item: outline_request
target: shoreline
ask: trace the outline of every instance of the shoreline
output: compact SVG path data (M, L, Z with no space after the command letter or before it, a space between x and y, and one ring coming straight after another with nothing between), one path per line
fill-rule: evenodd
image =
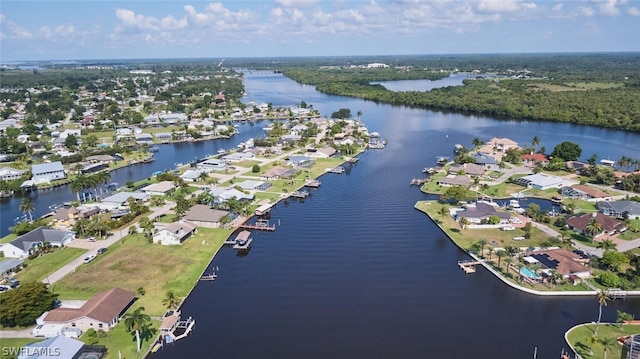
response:
M461 250L475 260L480 262L481 265L505 284L517 290L530 294L541 296L594 296L599 293L596 291L541 291L524 287L507 279L499 273L489 264L486 261L474 254L469 252L459 245L439 223L427 212L417 207L420 202L427 202L434 203L435 201L430 201L418 201L414 206L415 209L425 214L449 239L453 243ZM625 291L628 296L640 296L640 290L636 291Z

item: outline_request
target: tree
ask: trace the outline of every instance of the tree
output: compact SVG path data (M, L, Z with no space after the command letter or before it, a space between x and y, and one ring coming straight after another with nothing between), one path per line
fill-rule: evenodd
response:
M603 349L604 355L603 359L607 359L607 352L609 349L613 349L616 345L617 347L617 342L615 338L609 336L599 339L599 344L602 345Z
M566 161L577 161L580 157L582 153L581 147L577 144L571 142L565 141L555 146L553 151L551 154L552 157L558 157L563 159Z
M625 321L631 321L634 319L634 315L630 313L625 312L618 310L617 311L617 317L616 322L621 324L619 325L621 326L623 325Z
M144 296L146 293L146 289L143 287L138 287L136 290L136 294L139 296Z
M72 134L70 134L65 138L64 145L66 147L69 149L73 149L72 150L76 148L78 144L78 141L76 136Z
M501 261L503 257L504 258L507 254L505 250L501 249L500 248L497 252L496 250L496 255L498 258L498 267L502 266L501 265Z
M351 112L351 110L347 108L342 108L337 111L332 113L331 118L334 119L347 119L352 117Z
M477 243L480 248L480 256L484 258L484 245L485 247L488 243L488 241L484 239L480 239Z
M27 282L15 289L0 294L0 306L2 309L2 315L0 315L0 324L5 327L30 326L34 324L36 319L44 312L51 309L58 295L51 292L48 288L46 284L39 282Z
M538 136L534 136L531 140L531 144L534 149L540 144L540 140Z
M180 300L180 299L174 291L170 290L168 291L167 291L162 303L169 309L174 309L178 307Z
M603 228L602 229L602 224L598 221L596 217L593 217L587 224L585 227L584 232L586 235L592 238L592 242L596 236L602 232Z
M596 328L593 335L597 337L600 323L601 322L602 308L603 306L607 306L608 303L611 299L605 292L604 290L600 290L597 294L597 298L599 305L599 310L597 323Z
M34 209L34 205L31 201L29 197L24 197L21 202L19 206L19 210L24 214L28 213L29 215L29 221L32 222L33 220L32 212Z
M439 212L438 212L443 219L447 216L449 215L449 210L447 209L448 208L444 206L440 208Z
M629 257L624 253L619 252L611 250L604 252L599 262L603 264L613 271L618 271L621 266L629 263Z
M606 239L598 243L597 248L601 248L605 251L612 250L616 248L616 244L611 240L610 239Z
M475 149L479 148L484 145L484 143L481 139L477 138L474 138L472 142L474 146L474 150Z
M127 332L135 332L135 334L137 345L137 352L140 352L141 348L141 332L149 330L150 316L144 313L145 307L139 307L131 313L125 314L124 318L124 322L125 326Z
M468 219L465 217L461 217L458 221L460 226L463 231L469 223Z

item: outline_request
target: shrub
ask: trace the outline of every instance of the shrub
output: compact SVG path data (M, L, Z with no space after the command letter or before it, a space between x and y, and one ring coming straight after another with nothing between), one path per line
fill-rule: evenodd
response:
M603 272L599 277L601 284L607 287L619 287L620 283L620 279L617 274L610 272Z

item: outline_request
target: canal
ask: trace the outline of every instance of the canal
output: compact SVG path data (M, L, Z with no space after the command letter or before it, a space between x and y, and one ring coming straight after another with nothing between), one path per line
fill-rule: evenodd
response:
M638 157L640 153L640 135L602 129L563 124L497 120L399 107L322 94L278 75L257 74L246 78L247 101L270 102L275 106L296 104L303 100L327 115L341 108L349 108L354 113L362 111L362 119L371 131L377 131L390 142L385 150L368 150L341 175L327 174L320 178L323 185L304 201L283 201L272 210L271 221L279 224L274 233L253 232L253 247L248 255L240 257L231 249L224 247L211 263L207 272L219 268L218 280L199 282L182 307L183 317L193 316L197 322L194 332L187 338L161 349L153 358L208 357L237 358L529 358L536 350L538 358L557 358L565 346L563 333L573 325L597 320L598 304L595 298L544 298L525 294L504 285L485 270L468 275L459 269L456 261L468 259L426 216L412 208L415 202L429 197L408 184L411 178L420 176L422 167L434 165L437 156L451 154L455 144L471 145L473 138L508 137L526 146L535 135L548 150L563 141L576 142L583 148L583 160L596 153L600 158ZM617 300L604 308L603 320L615 320L617 309L637 314L639 299Z

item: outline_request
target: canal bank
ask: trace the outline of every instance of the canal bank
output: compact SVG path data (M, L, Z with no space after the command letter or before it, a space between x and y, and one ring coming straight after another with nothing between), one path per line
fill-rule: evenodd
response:
M474 264L480 265L496 277L505 284L513 288L526 293L541 296L596 296L599 291L591 290L574 290L556 291L552 290L544 291L526 287L521 285L517 282L510 280L492 266L492 264L476 254L471 252L454 239L450 232L443 226L443 222L435 219L432 214L427 209L427 207L437 202L433 201L420 201L415 204L414 208L423 213L447 236L449 240L457 246L461 250L466 252L474 260ZM640 291L624 291L625 296L640 296ZM472 231L472 228L466 231ZM479 237L478 240L483 239Z

